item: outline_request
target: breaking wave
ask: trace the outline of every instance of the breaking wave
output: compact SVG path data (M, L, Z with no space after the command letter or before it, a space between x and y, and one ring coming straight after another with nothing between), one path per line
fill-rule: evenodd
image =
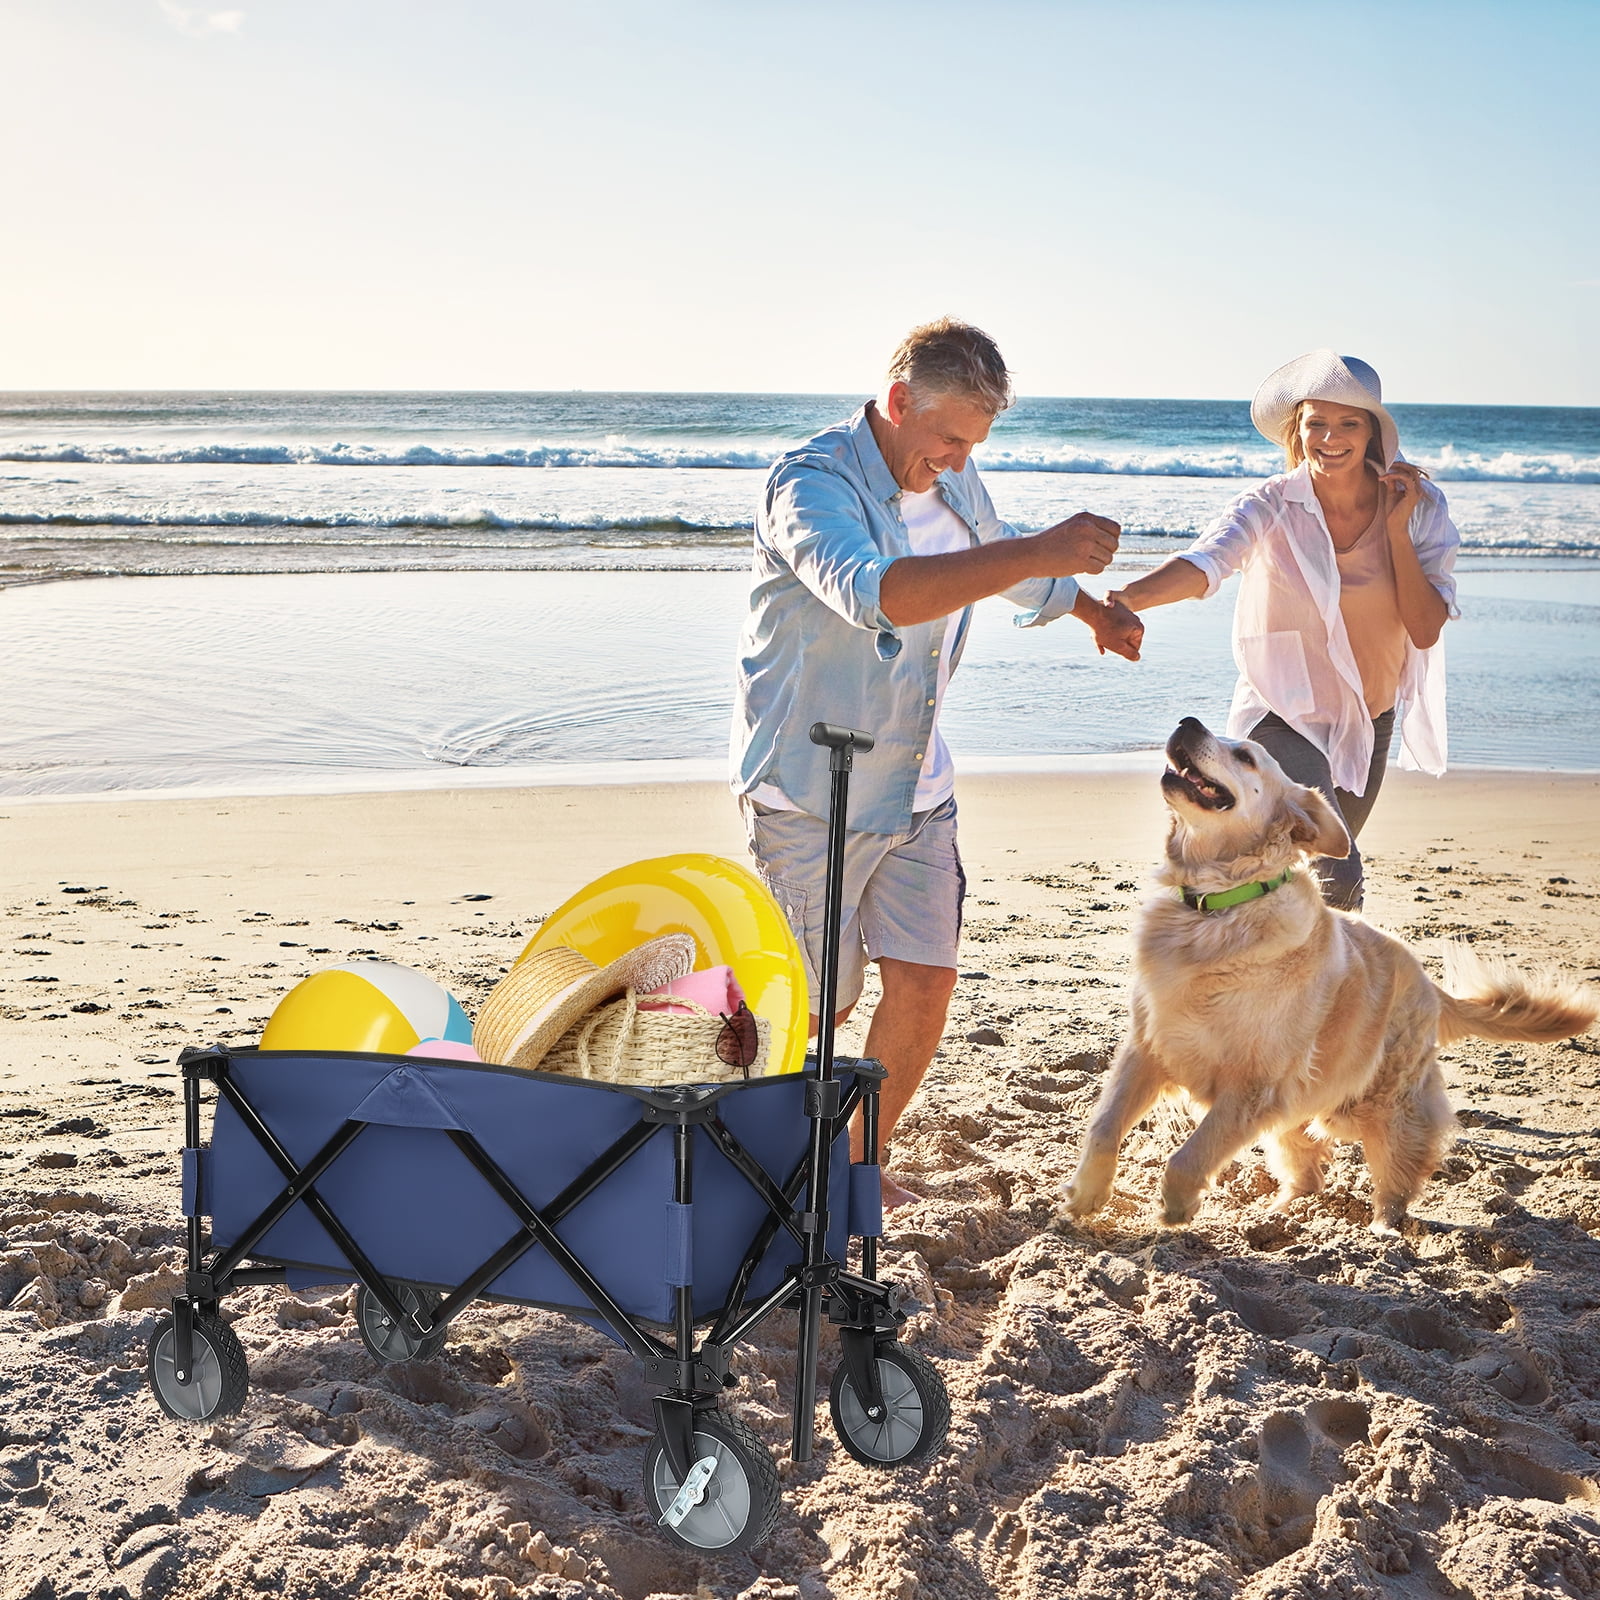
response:
M165 465L342 466L364 468L446 467L493 468L706 468L765 469L785 446L745 448L635 447L609 441L602 443L537 444L522 448L441 448L419 444L400 449L339 443L204 443L145 446L132 445L28 444L0 447L0 460L22 463Z
M43 512L0 512L0 525L80 528L193 529L421 530L488 530L553 533L613 532L672 535L749 534L750 524L732 526L673 517L619 517L600 514L576 519L505 517L481 506L448 513L398 513L391 515L340 512L325 518L246 509L200 512L154 509L145 513L107 513L92 515Z
M367 468L598 468L763 470L786 446L779 440L745 446L635 445L610 437L602 442L536 443L525 447L443 448L419 443L401 449L346 443L178 443L162 445L39 443L0 444L0 461L37 464L323 466ZM1281 455L1268 449L1090 450L1043 446L1009 449L994 447L980 453L979 463L986 472L1021 472L1148 477L1259 479L1281 470ZM1560 453L1476 452L1446 445L1433 452L1419 452L1410 457L1439 481L1547 484L1600 484L1600 457Z

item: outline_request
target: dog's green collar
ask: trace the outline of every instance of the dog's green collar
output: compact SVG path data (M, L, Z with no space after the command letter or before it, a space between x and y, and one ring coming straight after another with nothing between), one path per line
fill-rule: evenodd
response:
M1262 897L1285 884L1292 875L1292 866L1273 879L1250 882L1220 891L1200 893L1183 886L1181 896L1186 905L1204 912L1226 909Z

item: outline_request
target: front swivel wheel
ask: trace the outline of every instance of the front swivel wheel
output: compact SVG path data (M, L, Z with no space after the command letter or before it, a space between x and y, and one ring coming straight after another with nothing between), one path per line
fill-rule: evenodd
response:
M188 1369L181 1372L175 1357L175 1319L169 1315L159 1321L149 1341L147 1370L150 1386L161 1409L175 1419L198 1422L239 1411L249 1391L246 1355L234 1330L218 1316L196 1313L192 1322L191 1361Z
M847 1453L870 1466L889 1467L930 1457L942 1444L949 1428L950 1410L947 1388L936 1368L919 1352L893 1342L879 1347L874 1353L883 1404L881 1416L870 1417L846 1362L841 1360L831 1385L830 1408L834 1427Z

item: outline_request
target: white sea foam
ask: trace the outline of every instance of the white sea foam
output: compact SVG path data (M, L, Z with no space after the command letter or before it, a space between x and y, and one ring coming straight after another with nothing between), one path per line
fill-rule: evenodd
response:
M282 495L258 481L208 495L176 494L163 498L135 493L136 468L116 484L0 481L0 582L32 570L161 572L161 550L192 552L176 565L182 570L206 570L206 550L218 551L216 570L235 571L237 553L258 549L260 570L275 570L273 551L324 549L328 563L409 565L409 554L436 565L432 552L454 551L465 566L474 552L512 558L519 550L544 560L554 550L595 550L658 551L668 565L740 554L749 548L754 494L682 487L675 507L651 487L652 474L620 474L639 483L635 495L562 474L561 494L487 496L405 495L406 482L364 483L358 495L285 483ZM1125 548L1150 550L1187 543L1203 530L1236 492L1226 480L1018 473L993 483L1000 512L1024 532L1047 526L1072 510L1088 509L1121 522ZM1600 487L1483 483L1462 483L1451 491L1451 508L1467 551L1486 555L1593 556L1600 545Z
M181 442L154 444L0 441L0 461L34 464L141 466L328 466L358 468L478 468L765 469L786 447L784 440L710 448L673 444L630 444L623 436L609 435L599 442L534 443L524 447L448 447L417 443L400 448L338 442ZM1282 469L1281 453L1270 449L1091 450L1038 446L981 450L977 458L984 471L1149 477L1259 479ZM1600 457L1563 453L1475 452L1447 444L1435 451L1413 453L1410 458L1440 481L1600 484Z
M0 396L0 586L61 574L405 569L727 568L744 561L768 463L790 445L855 408L851 397L576 395L134 395ZM1247 408L1235 402L1024 401L1001 417L978 456L1000 516L1027 533L1084 509L1120 522L1126 551L1155 555L1201 535L1240 490L1281 469L1281 458L1250 430ZM1600 557L1600 413L1531 408L1421 408L1400 418L1409 453L1444 485L1466 551L1498 558Z
M491 529L512 532L587 532L606 531L689 535L697 536L733 531L747 532L751 525L696 521L680 517L618 516L599 511L574 519L505 516L485 506L460 507L436 513L400 511L338 511L322 516L275 509L229 508L209 511L163 505L142 511L85 510L77 513L27 509L0 511L0 526L31 526L68 528L207 529L409 530Z
M1281 452L1221 451L1211 454L1189 452L1088 455L1042 451L1018 451L981 459L984 471L1032 471L1129 476L1206 477L1260 479L1284 470ZM1527 456L1506 450L1491 456L1446 446L1434 454L1414 453L1407 457L1440 482L1492 482L1550 484L1600 484L1600 457L1548 454Z
M399 449L341 443L178 443L155 445L52 443L0 443L0 461L67 464L160 465L336 466L362 468L498 467L511 468L765 468L785 446L779 442L747 448L700 449L665 445L638 448L610 437L602 443L555 443L503 448L439 447L419 443Z
M1504 451L1491 455L1462 450L1448 444L1433 455L1420 455L1413 459L1439 481L1571 484L1600 484L1600 456L1576 456L1568 453L1528 454Z

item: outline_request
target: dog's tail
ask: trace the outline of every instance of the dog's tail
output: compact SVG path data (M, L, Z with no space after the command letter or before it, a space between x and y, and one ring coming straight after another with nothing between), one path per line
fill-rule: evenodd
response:
M1600 1016L1600 995L1580 982L1549 971L1529 974L1502 960L1487 957L1462 944L1451 944L1445 950L1445 987L1435 986L1440 998L1439 1042L1444 1045L1466 1035L1499 1040L1551 1042L1585 1032Z

